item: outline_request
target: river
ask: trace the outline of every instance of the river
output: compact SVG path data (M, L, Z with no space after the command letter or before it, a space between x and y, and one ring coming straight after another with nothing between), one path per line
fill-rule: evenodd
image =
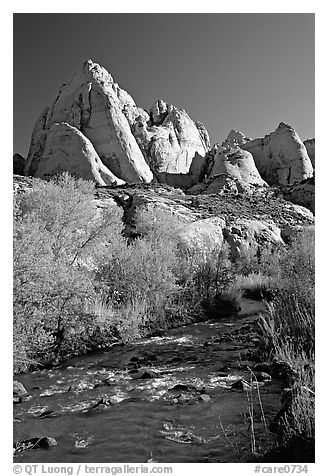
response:
M249 457L253 433L257 450L264 449L268 436L263 419L268 423L280 407L281 382L273 380L250 392L231 389L231 385L242 377L249 380L250 374L248 367L254 367L253 352L257 347L256 322L264 304L244 299L239 316L219 320L192 324L169 331L161 337L144 338L126 346L113 346L111 351L74 358L57 368L36 371L14 377L23 383L30 396L22 403L14 405L14 442L41 436L54 437L59 445L49 449L35 449L18 452L14 455L15 462L27 462L144 463L150 458L160 463L199 462L240 462ZM249 417L251 408L254 414L254 433ZM263 411L259 403L259 395Z

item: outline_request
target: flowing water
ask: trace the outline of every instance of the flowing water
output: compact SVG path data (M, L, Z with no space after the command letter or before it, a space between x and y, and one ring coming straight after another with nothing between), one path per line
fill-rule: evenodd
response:
M18 376L31 397L22 403L14 406L14 437L16 442L35 437L50 436L57 440L58 446L48 449L34 449L15 453L15 462L96 462L100 463L117 462L147 462L151 451L154 462L238 462L249 454L252 442L249 409L253 407L256 445L265 445L266 433L257 391L231 390L231 385L242 376L249 378L248 366L254 366L250 356L257 344L255 336L244 332L257 317L256 313L260 308L260 304L249 300L244 302L242 311L238 317L188 325L169 331L162 337L145 338L127 346L115 346L108 352L70 359L63 367L47 370L41 370ZM259 391L265 417L269 421L279 408L280 382L272 381L262 386ZM238 338L238 334L246 336L247 345ZM100 401L108 403L95 406Z

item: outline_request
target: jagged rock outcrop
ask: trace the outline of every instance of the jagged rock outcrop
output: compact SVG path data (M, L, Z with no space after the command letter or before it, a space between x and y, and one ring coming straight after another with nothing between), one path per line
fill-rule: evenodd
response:
M315 168L315 138L311 138L313 139L308 139L304 141L303 142L306 148L307 152L312 164L313 168Z
M24 168L26 160L23 156L17 153L16 152L13 156L13 173L19 175L23 175L24 173Z
M294 184L312 176L313 172L313 168L305 147L298 135L292 127L284 123L280 123L277 129L263 138L255 139L244 144L241 147L252 154L257 168L262 178L270 185L281 185Z
M185 188L200 180L204 174L206 165L205 155L210 146L209 137L203 124L193 121L185 111L163 101L159 100L151 107L149 120L144 116L139 116L132 129L143 154L159 182L171 184L173 186L181 186Z
M44 178L48 178L52 176L66 171L72 174L94 181L99 185L123 185L125 182L114 175L102 162L90 141L76 128L64 122L52 124L47 134L43 153L38 162L38 167L34 175L35 177Z
M132 182L150 182L153 177L152 173L143 156L130 129L130 124L134 122L135 118L147 114L137 107L130 95L116 84L110 74L102 67L89 60L83 66L81 71L75 73L70 81L61 87L57 97L50 107L44 110L37 122L32 135L32 139L25 170L26 174L35 175L38 169L40 160L44 152L48 133L54 124L64 122L78 129L92 144L100 159L107 168L120 179Z

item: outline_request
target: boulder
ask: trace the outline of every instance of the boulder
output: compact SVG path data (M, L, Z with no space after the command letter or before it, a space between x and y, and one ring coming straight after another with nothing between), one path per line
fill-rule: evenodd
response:
M16 443L14 446L15 451L22 451L28 449L37 449L41 448L45 449L57 446L57 442L54 438L50 437L42 436L44 437L36 437Z
M288 244L289 244L294 240L298 237L297 236L303 232L308 229L312 229L314 232L314 226L312 225L305 226L301 225L293 225L295 226L289 225L287 225L281 229L281 236L284 242Z
M35 177L46 178L65 171L83 178L89 180L95 181L98 185L123 185L125 182L117 177L103 164L89 139L80 131L67 123L63 122L53 124L47 134L44 150L42 156L38 162L38 167L35 173Z
M313 168L315 168L315 138L311 138L313 139L308 139L304 141L303 142L303 143L306 148L307 152L312 164Z
M18 381L14 381L13 384L13 395L17 397L27 394L27 391L22 383Z
M61 87L56 99L49 108L45 109L38 120L33 132L31 144L25 169L26 174L35 175L39 167L39 162L43 155L48 134L54 124L64 122L77 129L91 142L101 161L111 172L122 180L133 182L150 182L153 176L131 132L130 125L137 117L148 114L136 106L131 96L114 82L112 76L103 68L89 59L83 65L82 69L73 75L71 79Z
M206 253L212 250L220 250L223 242L223 229L225 226L225 220L219 217L210 218L198 220L184 225L179 232L178 236L182 245L186 248L190 250Z
M245 253L250 253L254 256L261 252L262 248L280 245L284 243L281 237L281 232L279 228L272 223L257 220L237 219L225 227L223 231L223 236L230 246L231 254L232 259L237 259Z
M242 379L241 379L239 380L238 380L231 385L231 389L235 390L239 390L250 391L252 388L251 384L246 381Z
M252 154L257 168L262 178L270 185L281 185L294 184L312 176L313 174L313 168L305 146L294 129L290 126L282 122L275 131L262 138L257 139L244 143L241 147Z

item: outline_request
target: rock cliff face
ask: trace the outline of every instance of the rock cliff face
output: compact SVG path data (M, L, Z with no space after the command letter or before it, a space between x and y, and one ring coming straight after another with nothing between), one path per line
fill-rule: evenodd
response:
M44 178L67 171L73 175L77 175L89 180L95 181L99 185L123 185L125 182L115 176L101 161L91 142L76 128L64 122L52 124L47 134L43 153L38 162L38 167L34 175L35 177Z
M303 142L305 146L310 159L312 164L313 168L315 168L315 140L313 137L312 139L308 139Z
M248 151L253 155L256 166L262 178L270 185L285 185L297 183L313 175L313 168L311 162L304 145L295 131L292 127L284 123L280 123L276 130L263 138L257 139L247 142L242 145L243 149Z
M130 95L116 84L110 74L103 68L89 60L83 64L82 70L74 74L71 80L61 87L57 97L50 107L43 111L34 129L25 172L34 176L38 169L40 159L44 153L47 136L52 126L57 123L66 123L78 129L92 144L100 159L107 168L120 179L132 182L150 182L153 177L152 173L143 156L130 129L130 123L143 112L138 109Z

